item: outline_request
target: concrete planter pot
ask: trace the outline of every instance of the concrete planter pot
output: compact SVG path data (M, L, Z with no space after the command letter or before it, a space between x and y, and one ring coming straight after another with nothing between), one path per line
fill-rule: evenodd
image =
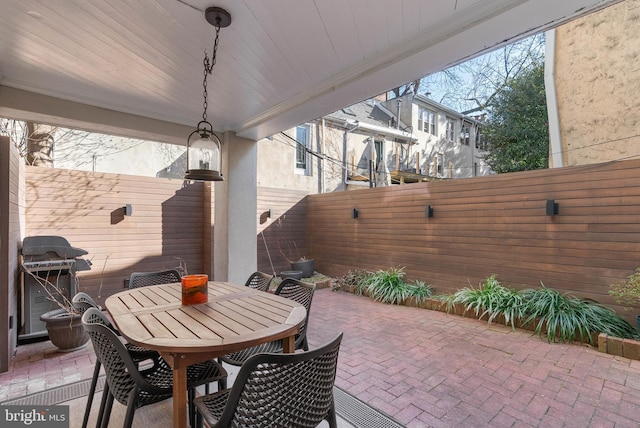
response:
M40 320L44 322L46 326L50 340L61 352L69 352L86 347L90 338L83 328L81 321L82 315L69 313L63 309L57 309L41 315Z

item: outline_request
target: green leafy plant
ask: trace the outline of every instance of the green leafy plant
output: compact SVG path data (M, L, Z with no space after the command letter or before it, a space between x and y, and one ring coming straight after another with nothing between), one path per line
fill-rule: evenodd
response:
M616 300L616 302L622 305L636 305L640 304L640 268L637 268L634 274L630 275L627 280L610 286L609 294Z
M429 298L433 295L433 291L432 286L423 281L415 280L413 285L411 285L409 289L410 297L413 297L418 304L425 302Z
M525 307L526 318L525 325L536 321L535 333L541 336L546 331L548 342L556 341L565 342L571 342L577 339L593 344L593 333L601 332L624 338L633 338L636 334L635 329L615 312L594 301L582 299L566 294L562 294L556 290L544 287L542 283L542 288L535 290L529 290L525 292L527 300Z
M482 282L479 288L467 287L459 290L455 293L451 295L442 297L441 300L446 303L447 312L450 312L455 303L463 305L465 311L473 310L476 316L480 319L487 315L489 324L499 315L503 315L505 320L505 324L511 324L512 328L515 328L515 320L522 317L525 297L522 292L502 286L494 274Z
M380 270L368 275L366 290L370 297L377 301L385 303L398 304L407 299L411 294L411 285L405 283L403 279L405 274L404 267L399 268L391 268L388 270Z

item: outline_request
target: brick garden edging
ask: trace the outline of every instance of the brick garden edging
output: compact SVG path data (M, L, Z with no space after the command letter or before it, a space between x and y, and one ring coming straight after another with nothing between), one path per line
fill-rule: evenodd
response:
M640 341L629 339L624 339L611 336L601 333L598 337L598 349L600 352L623 357L635 360L640 360Z

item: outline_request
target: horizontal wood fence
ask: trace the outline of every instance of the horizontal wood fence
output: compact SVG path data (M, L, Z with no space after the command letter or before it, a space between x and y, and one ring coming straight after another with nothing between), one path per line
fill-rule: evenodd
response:
M80 289L103 301L108 296L124 289L126 280L133 271L152 271L183 266L191 273L205 272L212 257L208 243L212 234L213 186L201 183L186 184L181 180L65 170L28 166L26 170L26 236L59 235L67 238L72 245L89 251L86 257L93 262L92 271L79 272ZM258 188L257 231L258 270L278 273L291 268L287 259L307 255L306 234L306 192L278 189ZM132 204L132 216L124 216L125 204Z
M640 160L508 174L307 196L293 190L258 188L257 236L258 270L277 273L290 269L288 260L303 256L315 258L317 271L334 277L353 269L373 270L404 266L409 280L419 279L433 285L437 292L449 292L470 285L477 286L480 281L495 273L503 284L519 288L547 286L616 306L608 294L609 285L627 278L640 264ZM86 249L94 265L92 271L80 273L81 289L103 297L124 289L124 280L134 271L156 270L185 264L191 273L205 269L203 248L210 235L211 192L201 183L184 185L183 181L32 167L26 167L26 235L62 234L75 246ZM546 200L555 200L559 207L558 215L546 216ZM124 205L133 205L133 216L124 216ZM433 218L425 217L425 207L433 207ZM353 218L353 209L358 209L358 218Z
M615 306L608 293L609 285L627 278L640 264L640 161L633 160L595 165L535 171L326 194L309 196L307 203L308 243L310 253L316 260L316 268L326 274L336 276L353 269L375 270L401 266L406 268L407 280L419 279L433 285L437 292L451 292L469 285L475 286L494 273L503 284L520 289L537 287L541 284ZM558 202L559 213L553 216L546 215L547 200ZM425 216L426 206L433 207L433 218ZM358 218L353 218L353 209L358 209Z
M88 251L86 258L93 262L92 271L79 272L80 289L102 299L125 288L125 281L133 271L153 271L183 266L191 273L202 272L204 267L203 262L205 203L203 183L184 184L182 180L176 180L56 169L28 166L26 170L26 236L59 235L65 237L74 246ZM125 204L132 204L132 216L124 216Z
M307 250L306 196L305 192L284 189L264 188L258 188L258 239L257 243L258 259L258 269L265 272L278 274L283 271L291 269L290 261L309 256Z

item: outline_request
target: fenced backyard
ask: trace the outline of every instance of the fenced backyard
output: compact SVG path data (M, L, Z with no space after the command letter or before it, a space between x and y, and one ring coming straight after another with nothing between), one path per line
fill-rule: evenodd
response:
M284 255L294 247L296 254L316 259L316 270L330 276L339 276L352 269L376 270L404 266L409 279L420 279L432 285L437 293L451 292L496 274L501 283L517 288L546 286L608 304L631 319L632 311L624 312L608 294L610 284L626 279L640 263L640 161L633 160L583 166L306 196L300 192L278 189L260 188L258 192L257 227L258 270L277 273L288 268ZM81 285L88 293L104 297L124 289L124 280L133 270L152 270L185 263L190 272L207 271L206 248L211 248L212 187L197 183L185 185L182 181L27 167L25 201L26 235L65 235L74 246L87 249L95 268L81 276ZM546 205L550 199L558 205L558 214L547 216ZM124 216L121 209L129 202L133 207L133 216ZM425 215L430 205L434 217Z

